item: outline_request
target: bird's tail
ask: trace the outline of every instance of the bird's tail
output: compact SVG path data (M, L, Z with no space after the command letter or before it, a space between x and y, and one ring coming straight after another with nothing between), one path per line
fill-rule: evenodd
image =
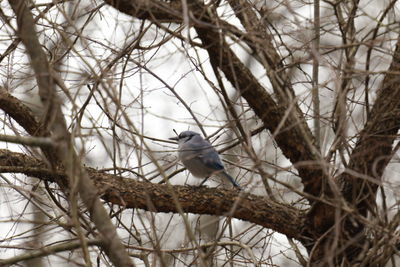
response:
M241 190L241 188L229 174L224 171L220 173L222 174L221 175L228 179L233 185L235 187Z

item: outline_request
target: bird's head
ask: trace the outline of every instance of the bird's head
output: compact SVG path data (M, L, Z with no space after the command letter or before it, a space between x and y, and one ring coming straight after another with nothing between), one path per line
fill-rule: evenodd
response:
M196 136L200 136L200 134L193 131L184 131L175 137L169 138L171 140L178 141L178 143L184 143L190 140L194 137Z

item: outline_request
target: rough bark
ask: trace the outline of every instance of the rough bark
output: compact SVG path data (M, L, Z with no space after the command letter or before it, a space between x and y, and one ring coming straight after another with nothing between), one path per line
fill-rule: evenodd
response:
M291 238L300 239L300 233L299 228L303 227L305 212L286 204L278 203L267 198L250 194L244 194L239 191L203 187L173 186L173 192L177 197L184 212L191 213L227 216L251 222L284 234ZM157 184L146 182L141 182L136 179L125 178L101 172L91 168L85 168L94 183L102 199L109 203L130 208L136 208L154 212L179 213L178 209L173 200L173 195L170 188L166 185ZM20 173L51 182L61 179L66 179L66 174L62 168L55 172L47 168L44 162L23 154L0 149L0 173Z

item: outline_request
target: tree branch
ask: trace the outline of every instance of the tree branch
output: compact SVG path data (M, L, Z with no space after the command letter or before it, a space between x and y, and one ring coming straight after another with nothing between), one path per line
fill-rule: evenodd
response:
M311 239L318 240L318 235L325 235L325 241L320 237L318 246L311 258L312 263L322 259L327 246L332 246L333 235L337 235L336 231L328 231L333 226L341 228L341 242L348 246L344 252L349 261L356 257L366 244L366 236L364 232L365 222L361 219L367 217L369 211L375 214L376 204L376 195L385 169L394 154L392 148L400 127L400 78L398 74L400 70L400 38L399 36L394 53L392 62L386 74L368 119L351 154L347 170L337 177L344 200L351 204L350 208L355 211L349 214L340 209L327 208L324 203L318 202L311 208L308 216L311 236L317 234ZM307 249L314 248L312 241ZM303 235L309 235L305 231Z
M398 74L400 71L400 38L399 36L393 56L392 62L385 76L380 90L378 91L377 98L371 110L369 118L360 134L360 136L351 155L348 168L351 170L370 177L375 181L370 183L364 179L353 176L345 172L339 178L343 183L343 194L346 199L357 206L359 211L365 216L368 208L375 206L375 201L376 193L384 171L392 156L392 147L400 127L400 77Z
M53 142L50 138L46 137L36 137L22 136L18 136L6 135L0 134L0 141L4 142L8 142L12 143L25 145L30 146L47 147L51 147L53 146Z
M21 103L21 101L10 94L1 87L0 88L0 108L9 116L24 128L26 132L35 137L49 137L50 133L43 127L41 127L39 123L28 107ZM46 157L47 159L52 158L55 167L60 164L56 162L57 158L53 149L45 147L42 147L41 149ZM59 181L60 186L65 186L67 183L67 181Z
M203 187L179 186L173 186L174 191L184 212L190 213L223 216L227 216L251 222L286 235L291 238L301 239L300 230L304 224L305 212L297 209L289 205L278 203L267 198L248 194L241 194L237 191ZM156 212L169 212L178 213L178 209L172 200L173 195L166 185L149 183L100 172L92 168L86 168L87 172L99 191L102 199L110 203L128 208L136 208ZM64 171L60 169L56 172L47 169L45 163L21 153L0 149L0 172L20 173L48 181L53 182L66 176Z
M43 257L54 254L60 252L67 251L71 251L75 249L80 248L82 244L79 239L74 241L66 242L60 244L44 247L40 249L36 249L32 251L7 259L0 259L0 266L6 266L20 262L36 258ZM102 246L102 240L87 240L87 246Z

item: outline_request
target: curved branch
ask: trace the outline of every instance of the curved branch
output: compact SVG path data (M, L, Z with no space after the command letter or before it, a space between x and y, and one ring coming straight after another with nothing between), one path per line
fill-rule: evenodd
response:
M43 127L41 127L39 123L28 107L21 103L21 101L13 96L7 92L4 88L0 87L0 108L9 116L24 128L26 132L35 137L49 137L50 133ZM54 163L57 159L54 150L50 148L42 147L42 150L46 157L47 158L52 158ZM68 181L59 181L60 185L66 185ZM56 162L55 166L59 164Z

